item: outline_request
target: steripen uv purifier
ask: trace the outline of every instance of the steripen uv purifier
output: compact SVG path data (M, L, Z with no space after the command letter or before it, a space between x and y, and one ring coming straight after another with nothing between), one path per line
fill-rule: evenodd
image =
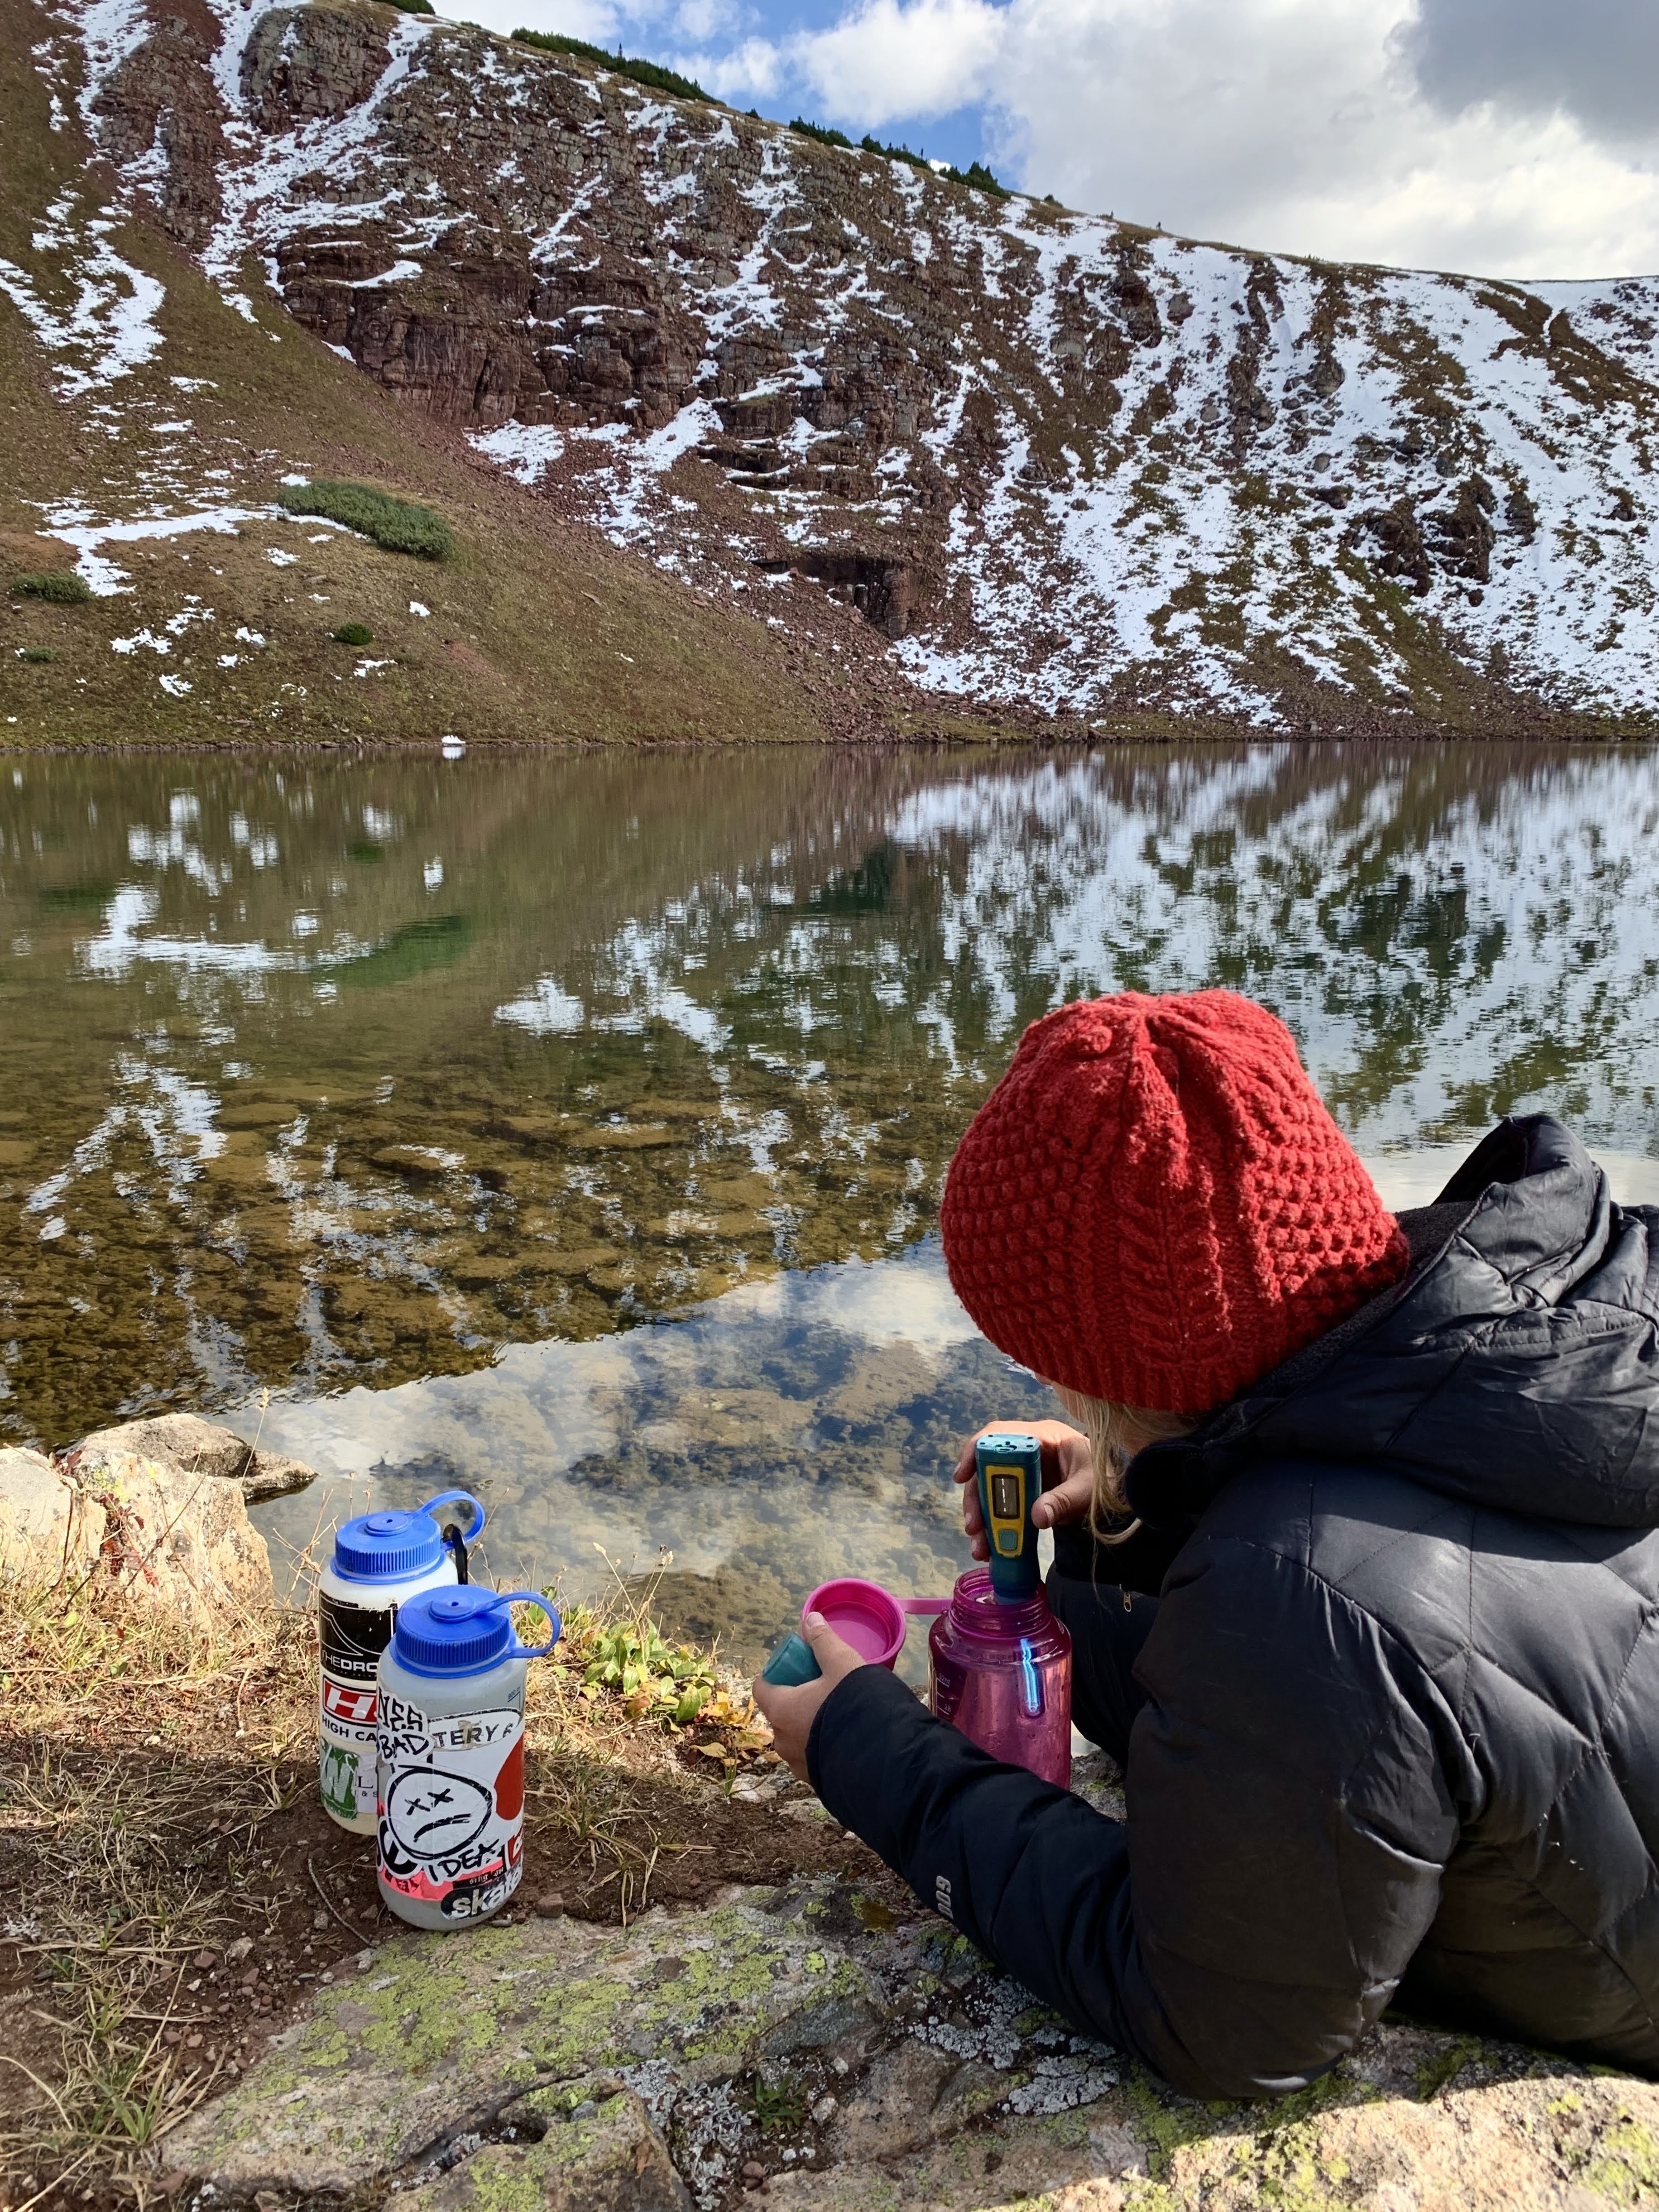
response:
M1005 1602L1025 1601L1036 1594L1040 1579L1036 1530L1031 1522L1031 1510L1042 1490L1041 1448L1036 1437L1026 1432L1005 1432L981 1437L975 1446L975 1470L981 1510L990 1553L989 1571L994 1597Z

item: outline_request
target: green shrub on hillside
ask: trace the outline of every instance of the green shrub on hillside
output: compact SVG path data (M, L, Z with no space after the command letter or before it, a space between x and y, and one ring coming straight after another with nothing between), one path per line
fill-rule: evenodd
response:
M884 143L867 133L860 143L863 150L890 160L901 161L915 168L943 177L946 180L987 192L1005 200L1012 196L988 167L976 161L965 171L951 165L937 171L925 157L905 146ZM796 124L792 128L806 128L810 135L823 136L813 127ZM847 143L836 135L836 143Z
M364 647L373 643L374 635L371 629L360 622L349 621L340 624L330 633L331 640L354 647Z
M853 143L849 137L832 127L822 126L798 117L789 124L790 130L826 145L853 150Z
M965 172L952 165L942 173L948 180L983 191L994 197L1005 200L1012 197L986 166L975 160Z
M611 52L579 39L563 34L538 33L520 27L512 33L514 42L544 51L574 55L647 86L684 99L710 102L712 98L699 83L672 70L643 59Z
M45 572L23 574L15 579L11 588L17 593L59 605L74 605L87 602L92 595L88 586L80 575L73 572Z
M916 168L927 171L931 167L925 157L903 146L884 143L867 133L860 142L862 149L890 160L902 161Z
M431 16L435 12L431 0L390 0L390 3L404 13Z
M276 502L293 514L321 516L363 534L385 549L431 560L446 560L453 550L453 538L447 522L433 508L406 501L368 486L346 482L319 480L299 485L281 485L276 494Z
M20 657L27 663L36 664L51 663L56 659L57 654L53 648L40 646L29 646L19 649Z

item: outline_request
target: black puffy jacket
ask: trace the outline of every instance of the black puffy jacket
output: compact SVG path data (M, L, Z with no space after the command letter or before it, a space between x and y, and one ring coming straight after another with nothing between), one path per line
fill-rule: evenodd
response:
M1149 1447L1129 1469L1129 1496L1147 1525L1132 1547L1161 1603L1136 1669L1146 1698L1129 1737L1127 1826L975 1749L878 1668L846 1677L819 1711L808 1758L823 1802L997 1961L1080 2027L1136 2054L1181 2090L1206 2097L1285 2093L1327 2070L1389 2005L1654 2074L1659 2067L1659 1211L1619 1208L1583 1146L1555 1121L1540 1116L1501 1123L1432 1206L1401 1216L1414 1252L1408 1277L1182 1441ZM1100 1552L1103 1577L1124 1581L1121 1551Z

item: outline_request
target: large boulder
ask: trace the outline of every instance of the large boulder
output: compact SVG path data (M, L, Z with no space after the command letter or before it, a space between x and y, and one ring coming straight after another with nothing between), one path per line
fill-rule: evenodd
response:
M104 1533L103 1515L63 1480L51 1461L40 1453L16 1448L0 1448L0 1578L41 1589L76 1586L92 1573Z
M304 1488L315 1479L314 1470L283 1455L257 1449L230 1429L180 1412L144 1419L93 1432L70 1457L79 1479L88 1479L100 1466L136 1454L184 1474L237 1482L249 1504Z
M102 1452L91 1460L76 1455L66 1463L65 1475L90 1515L101 1517L102 1531L96 1582L126 1601L166 1606L188 1620L270 1600L272 1580L265 1540L252 1527L240 1484L190 1471L137 1452Z
M0 1579L43 1590L73 1590L87 1585L130 1601L169 1607L188 1618L269 1600L273 1586L266 1545L248 1520L248 1504L302 1487L314 1479L313 1470L280 1455L256 1450L234 1432L186 1413L132 1422L95 1432L56 1462L34 1451L0 1449Z
M167 2185L197 2185L196 2203L397 2198L422 2212L723 2212L760 2184L780 2212L977 2212L1037 2197L1052 2212L1258 2212L1267 2208L1368 2207L1368 2212L1589 2212L1597 2203L1653 2203L1659 2187L1659 2087L1516 2049L1399 2024L1382 2027L1316 2087L1276 2104L1206 2105L1182 2099L1109 2048L1075 2034L933 1917L823 1876L678 1916L656 1909L622 1932L556 1918L491 1924L461 1936L408 1936L363 1957L246 2075L166 2140Z

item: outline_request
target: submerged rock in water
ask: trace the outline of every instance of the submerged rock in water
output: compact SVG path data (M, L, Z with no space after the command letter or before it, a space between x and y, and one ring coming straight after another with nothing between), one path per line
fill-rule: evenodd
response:
M1513 2048L1400 2025L1381 2028L1316 2087L1276 2104L1206 2105L1180 2098L1106 2046L1077 2035L920 1906L901 1913L838 1878L823 1877L736 1893L717 1907L675 1916L658 1908L623 1932L560 1919L493 1924L463 1937L410 1936L385 1946L352 1981L330 1988L247 2075L171 2136L162 2149L171 2184L211 2184L217 2196L411 2193L419 2212L551 2207L567 2212L720 2212L757 2188L793 2212L861 2212L872 2203L971 2212L1035 2196L1068 2212L1211 2212L1277 2203L1465 2208L1479 2212L1645 2200L1659 2178L1659 2087Z

